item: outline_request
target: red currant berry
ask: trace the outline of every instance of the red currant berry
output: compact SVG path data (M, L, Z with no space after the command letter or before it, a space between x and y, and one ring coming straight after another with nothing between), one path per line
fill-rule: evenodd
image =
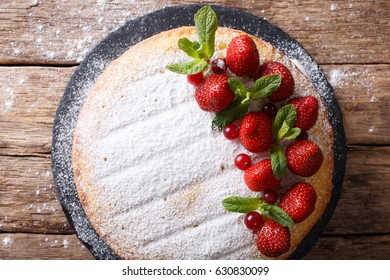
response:
M306 131L302 130L300 134L296 137L296 140L307 140L308 138L308 133Z
M234 162L236 167L241 170L245 170L251 166L251 159L249 155L242 153L243 154L239 154L235 157L235 161Z
M253 230L259 230L262 226L264 222L260 213L258 212L253 211L248 213L247 213L244 219L244 223L248 229Z
M213 60L211 64L212 70L215 74L221 74L226 72L227 68L225 59L221 58L217 58Z
M274 191L276 190L270 189L265 191L264 192L263 197L263 201L266 203L270 204L274 204L277 200L278 196L276 192Z
M269 102L265 103L262 107L262 112L272 119L273 118L276 116L277 112L276 106L273 104Z
M233 124L229 124L224 127L223 132L224 135L227 139L232 140L237 139L239 136L239 130L237 126Z
M203 73L201 72L198 73L190 75L187 75L187 81L191 84L195 86L199 85L203 80Z

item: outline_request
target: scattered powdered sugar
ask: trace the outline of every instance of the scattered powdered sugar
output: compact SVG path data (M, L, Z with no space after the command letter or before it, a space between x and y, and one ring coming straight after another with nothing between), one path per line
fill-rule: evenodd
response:
M4 238L3 236L2 243L3 247L11 247L14 243L14 239L10 236L5 236Z
M292 58L291 60L306 77L310 79L310 77L308 73L301 63L296 59Z
M332 86L333 87L337 87L339 83L343 76L341 75L341 71L336 69L335 69L333 70L332 70L330 75L330 79L329 81Z
M10 87L5 87L5 89L3 85L0 85L0 115L9 112L13 107L15 98L14 89Z
M63 248L67 249L69 246L69 240L68 239L64 239L62 243Z
M376 75L372 73L372 70L369 66L363 69L359 68L349 67L337 66L337 69L332 69L329 73L329 81L332 87L336 89L350 89L342 95L342 99L346 100L359 98L367 102L378 102L376 82Z
M161 3L143 3L142 1L134 0L126 1L126 5L136 5L138 9L118 9L118 1L99 0L89 4L87 9L82 9L77 5L68 5L65 0L55 5L45 7L45 11L50 14L50 18L65 18L67 27L62 30L61 24L53 24L53 21L45 21L35 7L39 7L43 2L39 0L30 0L29 4L30 8L27 21L27 27L30 31L32 40L19 40L13 43L7 51L14 56L27 55L33 56L29 53L23 53L27 49L27 52L34 52L35 57L40 57L49 61L56 60L66 60L80 63L94 46L98 42L111 32L116 30L127 22L157 9L163 8L167 5L162 1L158 1ZM34 45L26 49L26 44L32 44ZM67 32L66 38L62 35ZM67 9L65 14L62 9Z
M40 4L40 0L31 0L30 3L31 6L38 6Z
M329 81L332 87L337 88L341 86L345 86L347 83L346 78L355 77L359 76L359 73L354 71L345 71L337 69L332 69L330 73L330 77Z

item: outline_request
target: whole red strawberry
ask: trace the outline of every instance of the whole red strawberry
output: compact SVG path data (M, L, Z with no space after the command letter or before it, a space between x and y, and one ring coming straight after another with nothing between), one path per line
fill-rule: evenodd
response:
M288 227L283 227L273 220L268 220L270 221L265 222L263 226L260 230L258 234L257 241L257 246L259 251L264 255L268 257L274 258L279 256L287 252L290 248L290 232Z
M195 94L195 98L198 104L202 110L210 112L219 112L226 108L234 99L235 95L230 89L228 82L228 76L225 74L212 74L204 79L202 83L197 87Z
M318 116L318 111L319 107L318 100L313 96L307 96L305 97L295 98L289 101L288 104L293 104L296 109L297 115L297 119L295 124L295 128L296 126L302 130L307 131L313 127L317 120Z
M291 96L294 92L294 88L295 84L291 73L287 67L280 63L275 61L268 61L260 66L259 71L258 78L269 75L282 75L282 81L278 89L269 96L268 99L273 102L279 102L284 100Z
M243 118L240 126L239 133L239 137L242 144L248 151L256 153L262 152L270 149L273 142L272 127L272 122L270 118L266 114L259 112L250 112Z
M281 179L277 179L274 174L272 170L271 161L270 159L264 159L252 165L247 169L245 170L244 175L244 181L248 187L252 191L264 191L269 189L273 189L280 185Z
M293 220L295 223L299 223L303 221L314 211L317 198L316 192L314 188L310 184L303 182L299 182L290 189L287 192L283 197L280 203L279 207L285 211Z
M321 150L318 145L311 141L307 140L302 140L291 143L287 148L286 155L289 170L295 174L304 177L309 177L315 174L320 168L323 162L323 155Z
M227 65L231 72L240 77L253 75L257 70L259 66L259 53L255 44L253 40L249 36L245 35L241 35L233 38L228 47L226 57L226 61Z

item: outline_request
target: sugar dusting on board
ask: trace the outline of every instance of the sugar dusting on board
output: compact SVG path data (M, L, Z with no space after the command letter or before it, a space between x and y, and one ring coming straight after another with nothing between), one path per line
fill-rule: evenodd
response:
M31 42L34 46L33 50L41 57L49 61L58 60L64 60L74 61L79 64L99 40L108 34L116 30L127 22L157 9L165 7L165 3L150 4L135 0L126 1L126 5L136 5L138 9L118 9L118 1L99 0L88 4L88 9L81 8L80 5L69 5L64 1L52 7L46 5L45 12L50 13L52 18L62 18L66 15L67 28L62 29L60 24L52 24L43 19L39 11L41 5L47 4L39 0L30 0L29 4L30 8L27 17L29 29L33 35ZM15 56L28 55L22 51L26 48L26 42L16 40L9 43L9 51ZM64 31L68 35L65 41L63 35ZM69 9L64 14L63 9ZM90 16L85 16L87 12Z
M0 94L1 92L0 99L0 115L4 114L8 112L12 109L14 105L14 101L15 97L14 90L12 87L5 87L4 85L0 85Z
M3 236L2 242L2 246L6 248L7 248L11 247L14 243L14 238L10 236L5 236L4 238Z

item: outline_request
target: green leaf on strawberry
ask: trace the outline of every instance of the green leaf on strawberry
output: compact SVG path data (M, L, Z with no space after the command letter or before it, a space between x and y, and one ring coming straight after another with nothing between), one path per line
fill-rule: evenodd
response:
M263 99L269 96L278 89L282 81L282 77L279 75L268 75L257 79L254 85L249 91L252 92L251 98L252 100L256 100Z
M279 141L284 138L285 135L289 132L290 128L290 127L285 120L284 122L283 120L283 123L279 130L278 131L276 137L277 141Z
M218 21L216 13L208 6L204 6L194 15L194 20L199 42L192 42L187 38L183 38L179 39L178 44L179 49L183 50L186 54L195 59L188 62L181 62L168 65L167 69L176 73L189 75L198 73L204 70L208 65L208 60L213 56L215 48L215 33L218 27Z
M270 204L264 202L259 198L249 198L234 196L230 196L232 197L225 198L222 202L223 207L228 211L233 212L244 213L248 213L252 211L259 211L263 215L275 221L283 226L291 227L294 223L290 216L283 210L279 206Z
M242 81L236 78L229 77L228 82L230 88L238 97L245 98L248 92L245 86L242 82Z
M271 164L272 170L274 174L277 179L281 179L285 174L287 170L287 159L282 148L279 144L273 144L271 148Z
M217 113L212 122L212 127L221 130L227 125L238 119L239 119L243 118L248 111L249 105L249 103L245 103L243 104L239 98L236 98L228 107L220 112Z
M264 203L261 210L260 211L263 215L275 221L282 226L290 227L294 225L294 221L292 219L287 213L278 206Z
M299 128L290 128L287 133L283 136L283 139L288 140L295 139L299 134L300 136L301 130L300 128Z
M284 140L288 140L295 139L299 135L301 131L299 128L293 127L297 119L297 113L295 107L291 104L282 107L278 112L274 120L273 126L272 128L275 141L271 148L271 164L274 175L278 179L282 178L285 174L287 170L287 160L285 154L281 145L280 146L280 141Z
M250 100L256 100L268 97L276 90L277 90L281 82L281 75L272 75L266 76L260 78L255 82L254 86L248 89L246 87L241 80L231 77L227 80L230 88L236 95L236 99L224 110L216 114L215 118L213 120L213 126L220 130L222 130L224 126L234 121L244 117L247 112L249 108Z
M274 135L277 135L279 131L282 127L284 122L291 128L293 127L296 121L297 117L297 113L295 107L291 104L287 105L286 105L279 109L275 118L273 126L273 131Z

